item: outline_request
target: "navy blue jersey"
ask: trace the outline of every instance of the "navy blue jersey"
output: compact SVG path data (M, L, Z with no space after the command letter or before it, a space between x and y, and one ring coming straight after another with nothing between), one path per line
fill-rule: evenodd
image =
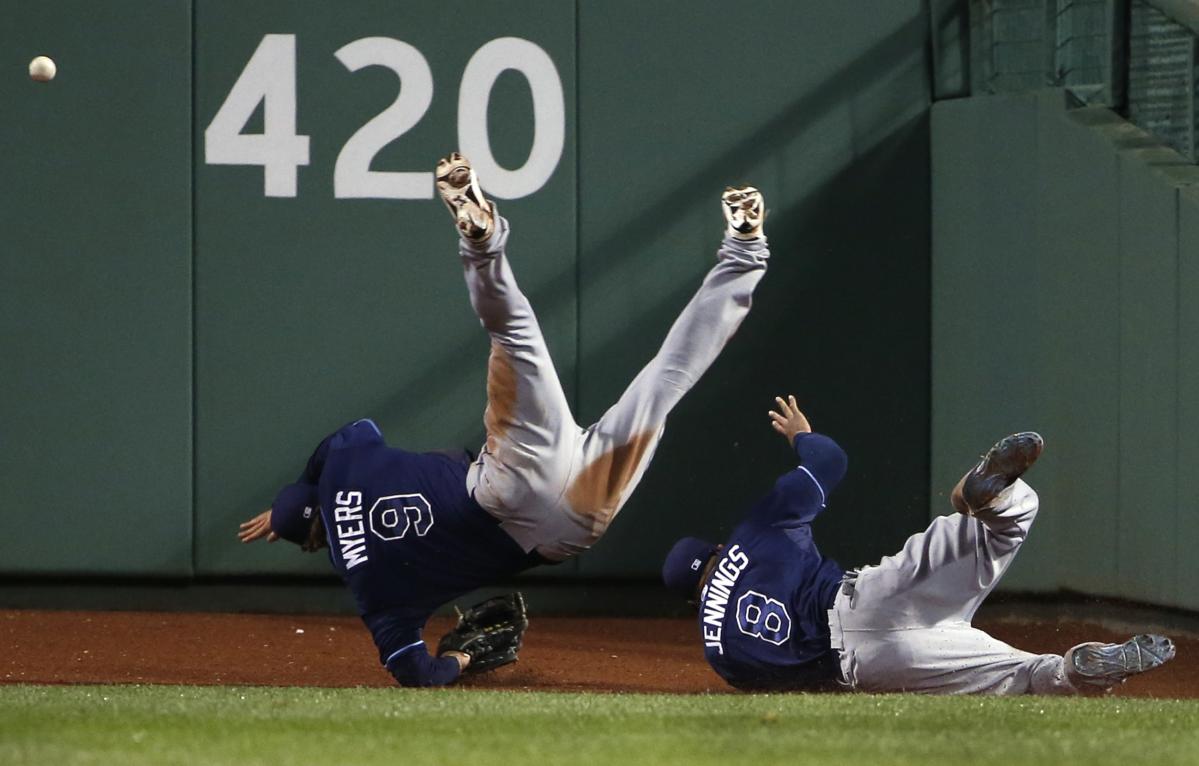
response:
M439 666L426 655L420 633L429 616L441 605L479 587L513 575L543 561L537 554L526 554L466 490L466 475L470 462L468 453L415 453L387 446L374 422L363 420L347 425L324 440L310 460L301 480L317 484L321 515L326 531L331 562L352 592L361 616L374 637L381 659L403 684L445 683L457 676L456 664L447 659Z
M817 688L830 685L836 679L837 659L830 646L827 610L831 608L844 571L837 563L820 555L812 536L811 521L824 509L826 497L844 473L844 455L832 440L815 434L800 434L795 438L801 466L777 479L772 491L751 509L745 520L734 529L701 592L699 618L706 658L719 675L735 687L753 689ZM830 469L827 450L834 449L840 454L839 464Z

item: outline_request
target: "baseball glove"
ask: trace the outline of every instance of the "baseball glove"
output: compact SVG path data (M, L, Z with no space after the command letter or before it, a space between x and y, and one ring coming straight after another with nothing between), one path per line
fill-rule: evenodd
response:
M464 672L471 673L485 672L516 661L528 623L523 595L517 592L484 601L459 614L458 624L439 641L438 656L450 651L457 651L469 656L472 660Z

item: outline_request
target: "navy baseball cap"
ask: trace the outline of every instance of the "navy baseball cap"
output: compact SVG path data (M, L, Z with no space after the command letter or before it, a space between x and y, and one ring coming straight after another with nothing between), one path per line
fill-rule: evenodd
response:
M271 529L281 538L302 546L307 541L313 519L318 510L317 486L303 483L288 484L280 490L271 507Z
M710 557L718 551L718 546L702 539L691 537L685 537L678 540L667 555L662 565L662 578L665 585L672 590L678 591L689 598L693 596L703 574L704 568Z

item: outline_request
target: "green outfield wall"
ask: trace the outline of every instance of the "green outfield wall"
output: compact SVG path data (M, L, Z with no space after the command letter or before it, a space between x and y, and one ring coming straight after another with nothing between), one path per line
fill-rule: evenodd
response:
M1046 437L1046 451L1028 479L1040 494L1042 510L1032 534L1003 585L1011 590L1049 590L1062 588L1177 607L1199 608L1196 569L1188 552L1199 540L1199 524L1193 506L1199 401L1196 299L1199 295L1197 168L1104 108L1069 109L1063 91L979 98L937 103L933 108L932 512L944 513L944 495L975 456L999 435L1015 430L1036 429Z
M922 2L902 0L870 13L816 1L759 3L733 24L724 4L522 0L489 6L469 2L114 1L11 5L0 31L0 320L0 484L9 500L0 506L0 574L223 576L328 573L327 562L284 545L239 546L236 523L267 507L279 485L294 478L319 438L351 418L373 417L392 442L415 450L481 443L487 341L468 305L449 218L432 190L435 158L461 147L513 226L510 258L540 317L566 391L582 424L598 418L646 362L711 263L723 228L717 200L726 184L752 182L767 194L773 261L743 329L675 413L640 489L595 551L548 573L573 577L649 577L672 540L683 532L720 537L794 460L765 417L775 393L796 393L816 427L837 437L851 454L850 471L832 512L816 524L824 550L851 566L890 552L926 520L929 441L930 230L928 23ZM52 84L32 83L24 67L38 53L55 57L60 73Z
M98 3L70 0L56 4L4 3L0 37L0 323L0 484L3 494L0 570L10 573L185 575L192 572L193 464L191 81L191 15L188 3ZM60 78L46 86L30 82L26 68L31 57L48 52L60 59Z

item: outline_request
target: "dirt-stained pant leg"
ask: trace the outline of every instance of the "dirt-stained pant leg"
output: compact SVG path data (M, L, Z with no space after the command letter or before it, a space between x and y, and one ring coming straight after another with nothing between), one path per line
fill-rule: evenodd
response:
M505 254L509 230L507 221L497 216L496 230L484 244L462 239L459 247L472 305L493 342L488 370L487 443L467 477L467 488L525 551L536 550L551 561L561 561L588 549L603 533L642 476L662 432L667 414L708 368L749 311L752 292L764 272L770 255L764 238L742 241L727 236L718 252L717 263L670 330L659 352L631 383L618 402L585 432L575 423L530 304L518 288Z
M1065 676L1062 656L1024 653L969 625L980 604L1000 580L1026 538L1038 509L1037 494L1020 479L998 496L991 509L974 518L956 514L935 519L926 531L912 536L897 555L884 558L879 565L863 568L851 588L842 589L829 615L833 646L840 651L842 671L850 685L865 691L917 691L931 693L1049 694L1075 692Z
M566 521L557 550L546 555L562 557L587 549L602 535L639 482L651 458L665 426L667 415L712 363L748 313L754 288L765 273L770 253L764 237L744 241L727 235L718 251L717 262L671 328L655 357L643 368L613 406L582 436L563 501Z
M497 215L495 232L483 244L460 238L459 249L471 303L491 339L487 384L487 405L484 416L488 440L468 476L467 487L477 500L526 551L539 547L544 520L565 487L574 450L581 433L573 418L533 309L517 284L506 255L509 222Z

